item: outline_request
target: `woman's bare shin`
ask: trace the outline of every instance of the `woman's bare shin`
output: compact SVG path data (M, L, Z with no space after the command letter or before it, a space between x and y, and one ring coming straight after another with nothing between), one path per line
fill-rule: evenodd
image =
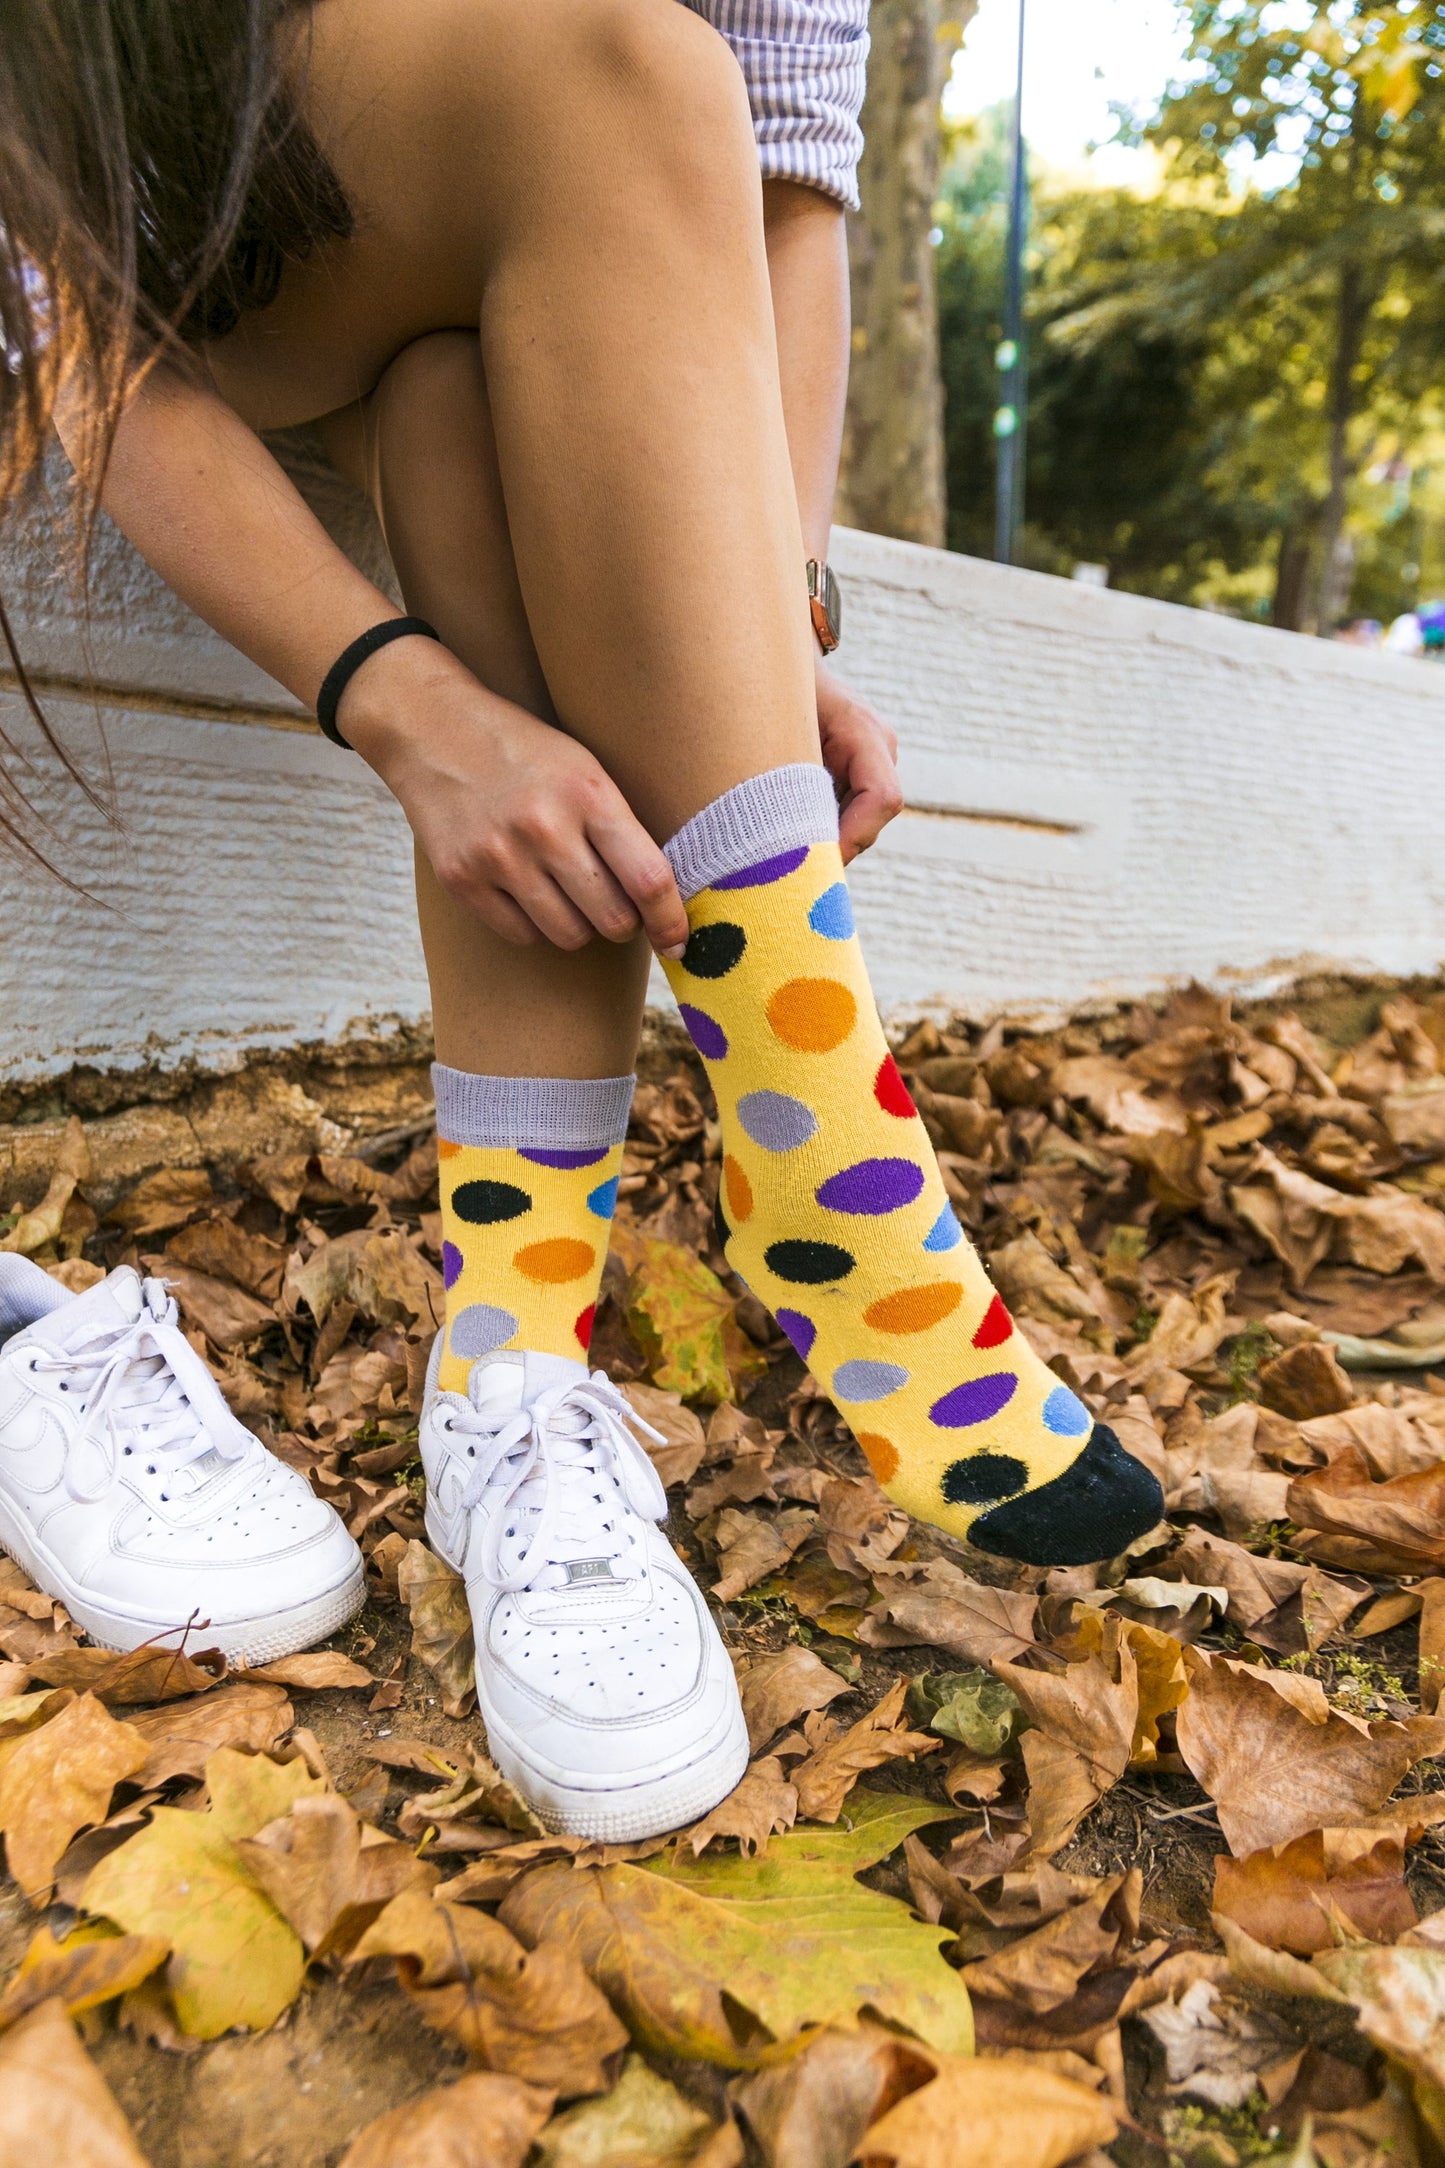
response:
M365 404L327 419L321 434L334 463L372 497L409 607L435 625L449 647L488 689L550 722L555 720L519 593L477 340L469 333L437 333L401 353ZM486 1074L594 1077L626 1073L633 1064L648 962L646 943L593 941L580 950L564 951L540 940L524 947L504 939L440 884L421 849L415 854L418 912L431 989L437 1057L451 1067Z

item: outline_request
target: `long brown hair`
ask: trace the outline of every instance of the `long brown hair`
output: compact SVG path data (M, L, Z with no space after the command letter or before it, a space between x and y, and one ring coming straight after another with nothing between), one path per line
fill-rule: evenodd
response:
M130 383L157 354L184 359L188 345L223 337L243 313L273 300L287 265L353 228L342 186L299 111L295 87L310 0L0 0L0 515L37 495L62 385L73 416L74 512L81 580L110 449ZM54 754L87 790L42 712L1 604L0 631L27 706ZM21 832L27 801L0 770L0 837L41 855Z

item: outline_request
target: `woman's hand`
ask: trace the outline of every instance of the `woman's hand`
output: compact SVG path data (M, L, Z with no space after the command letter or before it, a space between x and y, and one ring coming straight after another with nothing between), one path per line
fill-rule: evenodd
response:
M574 739L488 691L446 649L421 639L397 641L370 657L344 693L337 721L342 733L394 793L440 883L502 937L524 946L542 938L565 950L579 949L596 934L623 943L642 926L655 950L670 957L680 954L690 930L670 865L594 756Z
M817 706L822 752L826 767L841 790L840 844L845 865L875 842L884 827L903 809L904 800L896 769L897 741L895 732L835 678L820 658L816 666Z

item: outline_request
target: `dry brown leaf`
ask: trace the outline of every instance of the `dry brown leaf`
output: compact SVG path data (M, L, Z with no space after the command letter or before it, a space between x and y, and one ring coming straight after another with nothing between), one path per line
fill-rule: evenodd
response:
M78 1184L86 1180L90 1173L90 1152L80 1117L71 1115L64 1129L45 1197L36 1209L22 1214L12 1229L0 1239L0 1253L17 1253L30 1257L56 1240ZM95 1222L92 1216L88 1223L93 1229Z
M137 1772L148 1757L146 1743L133 1728L116 1720L89 1693L69 1704L41 1728L0 1745L0 1829L5 1835L8 1870L33 1903L46 1900L57 1863L76 1832L105 1818L115 1784Z
M260 1683L236 1682L221 1686L214 1693L137 1711L126 1720L148 1745L147 1759L134 1780L145 1789L155 1789L179 1777L200 1778L210 1755L222 1746L258 1752L271 1750L292 1726L294 1712L283 1688Z
M1440 1747L1437 1718L1413 1718L1408 1725L1382 1721L1368 1726L1338 1714L1300 1690L1318 1687L1311 1679L1261 1671L1193 1650L1186 1653L1192 1688L1175 1721L1181 1757L1217 1807L1220 1826L1236 1858L1322 1829L1351 1825L1380 1809L1411 1766Z
M273 1303L280 1292L287 1253L283 1246L258 1234L246 1232L228 1218L215 1218L191 1223L179 1230L166 1245L165 1262L167 1270L179 1265L214 1279L227 1280L266 1303Z
M1205 1362L1213 1355L1228 1332L1227 1307L1235 1276L1226 1273L1206 1280L1187 1297L1173 1290L1166 1296L1150 1336L1126 1357L1123 1370L1131 1381L1142 1384L1163 1370L1185 1371Z
M1018 1655L1033 1642L1038 1603L1033 1596L977 1582L946 1560L932 1560L925 1564L888 1564L873 1574L880 1598L857 1631L866 1645L885 1648L923 1644L940 1648L967 1664L989 1664L995 1656Z
M385 1955L396 1958L401 1981L429 2024L458 2041L476 2061L570 2096L607 2090L606 2059L626 2044L627 2034L568 1946L548 1940L528 1952L498 1921L469 1907L440 1903L413 1889L395 1898L354 1947L353 1963Z
M1035 2013L1052 2011L1073 1997L1083 1976L1101 1969L1137 1936L1142 1878L1137 1868L1105 1878L1078 1903L1060 1910L1031 1932L963 1968L963 1977L972 1994L1016 2001Z
M682 1404L681 1394L638 1381L624 1384L623 1393L636 1413L665 1439L661 1446L645 1436L641 1440L666 1488L690 1482L703 1460L707 1449L704 1429L698 1414Z
M377 1680L360 1665L336 1650L314 1650L297 1654L251 1668L238 1676L247 1680L273 1683L303 1692L331 1689L370 1689L376 1686Z
M554 2093L495 2072L474 2072L453 2083L414 2097L368 2124L342 2157L340 2168L520 2168L551 2110Z
M33 1675L54 1686L66 1686L91 1693L98 1701L115 1706L152 1704L205 1692L227 1676L226 1659L217 1652L203 1652L195 1659L179 1651L148 1645L130 1652L119 1653L97 1648L62 1649L30 1661Z
M137 1240L179 1227L216 1202L208 1173L204 1168L165 1168L142 1179L106 1214L107 1224L119 1226Z
M236 1848L254 1878L299 1936L310 1957L347 1952L393 1899L410 1887L429 1892L439 1875L409 1846L365 1829L348 1803L332 1793L300 1798L286 1815L263 1827L254 1838L239 1840Z
M792 1642L784 1650L738 1664L738 1685L752 1753L756 1753L802 1715L825 1706L849 1691L848 1684L810 1649Z
M941 2058L936 2077L898 2103L869 2128L856 2156L865 2168L1059 2168L1091 2147L1108 2145L1118 2134L1118 2117L1097 2094L1051 2072L1006 2055L996 2058Z
M717 1527L721 1574L711 1591L722 1604L730 1602L786 1563L812 1532L816 1516L806 1509L792 1508L773 1516L730 1508L720 1514Z
M146 1271L163 1280L179 1304L183 1322L199 1329L213 1346L225 1352L241 1349L260 1339L277 1322L274 1309L230 1282L175 1263L169 1255L143 1257L142 1262Z
M792 1770L792 1784L796 1791L798 1814L805 1819L835 1823L846 1798L862 1774L891 1760L912 1760L937 1749L941 1742L936 1736L910 1731L903 1709L909 1681L900 1677L876 1707L845 1732L822 1746Z
M1445 1567L1445 1460L1430 1469L1376 1483L1358 1447L1350 1446L1339 1452L1324 1468L1295 1479L1289 1489L1289 1516L1299 1527L1359 1540L1380 1562L1377 1571L1415 1573Z
M743 1857L759 1857L766 1851L769 1837L792 1827L797 1817L799 1798L797 1789L784 1775L781 1761L774 1756L752 1762L737 1786L682 1838L696 1858L716 1838L735 1837Z
M148 2168L122 2112L83 2048L61 2001L52 1999L28 2013L0 2039L0 2168L131 2168Z
M1436 1713L1445 1684L1445 1578L1432 1578L1419 1584L1417 1592L1421 1600L1419 1636L1419 1685L1421 1708L1428 1713Z
M1333 1348L1318 1342L1302 1342L1260 1367L1257 1379L1261 1398L1267 1407L1297 1422L1347 1411L1356 1401L1356 1393Z
M1294 1840L1235 1859L1220 1854L1216 1861L1214 1912L1232 1918L1259 1944L1305 1956L1334 1946L1336 1916L1358 1934L1377 1942L1391 1942L1416 1924L1415 1907L1404 1884L1404 1845L1401 1839L1363 1830L1317 1830Z
M79 1932L59 1943L44 1926L33 1937L19 1969L0 1996L0 2033L42 2003L58 1998L71 2016L112 2000L141 1985L167 1958L171 1947L164 1938Z
M1230 1190L1230 1201L1238 1217L1267 1243L1285 1266L1295 1288L1303 1288L1313 1270L1329 1256L1383 1275L1393 1274L1414 1261L1437 1283L1445 1279L1445 1219L1428 1205L1389 1185L1379 1184L1372 1195L1351 1197L1286 1164L1263 1146L1258 1151L1247 1182Z
M799 2053L746 2079L734 2095L770 2168L845 2168L855 2157L869 2124L911 2091L928 2082L938 2069L938 2057L920 2043L864 2021L851 2031L826 2026L813 2034Z
M473 1629L464 1581L422 1542L412 1539L398 1568L398 1585L402 1601L408 1606L412 1629L412 1653L425 1664L441 1688L444 1710L450 1716L461 1716L471 1707L475 1694Z
M1298 2048L1298 2039L1277 2020L1238 1999L1207 1978L1191 1981L1180 1996L1153 2003L1138 2013L1165 2052L1166 2092L1199 2098L1224 2111L1241 2107L1262 2081L1264 2074Z

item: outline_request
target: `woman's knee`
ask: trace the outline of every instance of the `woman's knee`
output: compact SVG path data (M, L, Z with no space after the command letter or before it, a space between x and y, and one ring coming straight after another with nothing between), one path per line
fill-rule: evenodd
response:
M702 208L743 188L754 194L759 188L757 157L745 82L732 50L714 29L677 0L588 0L588 5L565 7L563 34L571 45L581 112L595 116L604 108L613 114L649 184L666 191L671 183Z

